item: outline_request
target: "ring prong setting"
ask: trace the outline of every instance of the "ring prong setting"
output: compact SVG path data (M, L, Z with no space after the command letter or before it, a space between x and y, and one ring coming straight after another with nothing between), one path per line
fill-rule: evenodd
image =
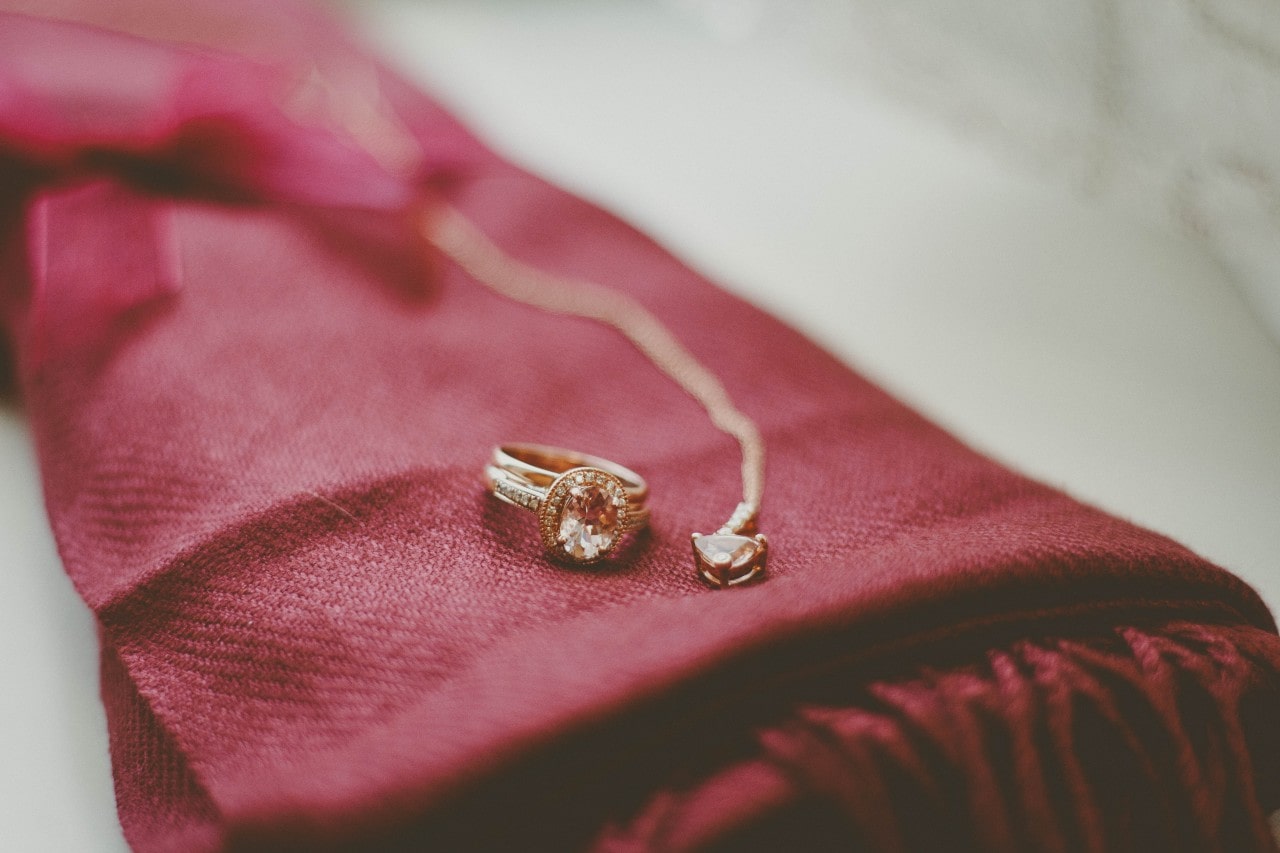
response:
M551 483L539 514L542 540L546 551L556 558L583 565L599 562L616 548L625 532L629 507L623 484L619 478L598 468L578 467L564 472Z

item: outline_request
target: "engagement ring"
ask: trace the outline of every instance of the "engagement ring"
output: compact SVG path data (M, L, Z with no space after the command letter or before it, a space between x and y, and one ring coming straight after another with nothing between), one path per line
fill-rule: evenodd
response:
M549 555L581 564L595 563L614 551L626 534L642 529L649 521L647 484L640 476L624 467L598 457L558 448L532 444L509 444L496 447L484 472L486 484L493 495L505 502L534 512L538 517L542 542Z

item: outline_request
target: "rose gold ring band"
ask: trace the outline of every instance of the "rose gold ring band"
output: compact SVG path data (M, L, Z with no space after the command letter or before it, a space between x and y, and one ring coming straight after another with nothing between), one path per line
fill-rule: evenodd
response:
M645 527L649 522L648 488L643 478L629 469L603 458L560 448L534 444L506 444L494 448L489 464L484 469L485 485L493 495L506 503L532 511L538 515L543 546L550 555L577 563L594 563L614 551L625 535Z
M570 450L542 445L521 443L502 445L494 448L490 465L540 486L547 486L558 476L572 469L586 467L604 471L619 479L625 488L629 499L643 503L648 497L648 488L643 478L629 469L603 458Z

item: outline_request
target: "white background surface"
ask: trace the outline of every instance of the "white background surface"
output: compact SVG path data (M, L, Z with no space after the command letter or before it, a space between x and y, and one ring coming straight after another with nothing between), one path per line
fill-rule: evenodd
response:
M1244 576L1277 609L1280 590L1280 354L1214 263L1185 239L1083 201L994 161L976 147L868 90L830 84L815 71L769 54L762 46L716 42L687 20L657 4L598 2L401 2L354 4L372 39L412 76L430 86L505 154L624 215L731 289L768 308L981 449L1086 500L1170 535ZM0 851L117 851L124 848L114 814L103 714L97 698L96 642L92 621L60 569L42 510L32 451L21 412L9 406L0 419Z
M1131 208L1134 215L1176 228L1220 261L1280 342L1280 109L1280 4L1266 0L1170 0L1166 2L1003 0L665 0L699 16L720 33L767 39L790 50L797 59L825 67L833 79L875 80L898 98L999 149L1002 155L1039 168Z

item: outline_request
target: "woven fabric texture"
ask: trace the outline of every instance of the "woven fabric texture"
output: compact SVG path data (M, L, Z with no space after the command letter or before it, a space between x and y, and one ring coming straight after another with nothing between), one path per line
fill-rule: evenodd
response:
M50 518L66 570L101 622L103 673L121 820L136 850L604 849L808 849L1273 850L1265 815L1280 805L1280 639L1263 604L1243 583L1165 538L1080 504L974 453L777 321L723 292L619 220L497 159L430 100L381 68L314 12L277 3L169 5L142 1L41 8L169 43L199 40L287 67L374 68L381 90L433 164L423 176L510 254L547 271L597 281L639 299L719 376L764 434L770 453L763 520L774 547L766 581L728 593L709 590L693 577L688 531L715 525L738 500L738 451L699 407L610 329L507 302L424 250L397 211L146 188L180 260L181 288L114 314L105 333L34 359L25 215L48 186L31 177L4 198L12 338L38 447ZM618 559L586 570L553 565L542 558L532 517L485 496L479 472L493 444L517 439L557 444L619 460L650 480L653 529ZM92 236L111 208L84 204L48 241L87 277L120 269L93 259L126 249ZM118 172L77 179L131 181Z

